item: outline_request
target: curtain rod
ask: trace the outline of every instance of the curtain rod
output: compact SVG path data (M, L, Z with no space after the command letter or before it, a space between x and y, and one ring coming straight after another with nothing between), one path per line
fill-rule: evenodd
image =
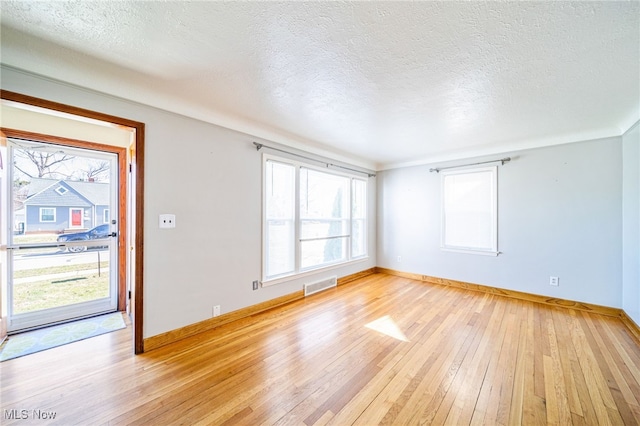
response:
M253 142L253 145L256 146L256 150L258 151L264 147L272 150L284 153L308 160L324 164L328 167L334 167L358 173L365 174L369 177L374 177L377 175L371 173L331 163L291 152L281 149L265 145L257 142Z
M461 167L477 165L501 162L501 165L503 165L507 162L511 161L511 157L506 157L501 159L489 161L481 162L452 166L437 168L432 168L428 171L432 172L436 172L438 173L442 170Z

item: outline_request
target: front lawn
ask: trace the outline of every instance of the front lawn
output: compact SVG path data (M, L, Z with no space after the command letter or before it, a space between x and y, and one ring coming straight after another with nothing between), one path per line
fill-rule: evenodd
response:
M56 279L39 281L30 283L20 283L14 285L14 313L17 314L89 301L109 297L109 274L104 272L100 278L96 272L94 274Z
M49 275L69 272L89 270L98 270L98 262L92 262L92 263L68 265L59 266L43 268L29 269L15 271L13 275L15 279L44 275ZM107 273L108 273L109 261L104 261L100 263L101 275Z

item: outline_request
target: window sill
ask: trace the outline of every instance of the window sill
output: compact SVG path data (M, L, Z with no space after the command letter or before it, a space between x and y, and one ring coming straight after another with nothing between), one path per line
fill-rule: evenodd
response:
M463 249L441 247L442 252L443 251L459 253L470 254L478 255L491 256L495 257L502 253L498 251L483 251L479 250Z
M369 256L365 256L345 262L336 264L329 265L313 269L303 271L303 272L293 274L271 279L262 281L261 287L268 287L270 286L288 282L298 279L324 272L367 261L369 260Z

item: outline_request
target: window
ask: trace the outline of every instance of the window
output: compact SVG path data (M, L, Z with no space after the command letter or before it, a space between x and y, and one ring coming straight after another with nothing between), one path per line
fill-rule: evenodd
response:
M308 169L300 168L300 235L301 269L307 269L333 263L346 261L348 257L347 251L350 234L349 229L350 211L349 192L350 179L346 177Z
M56 209L54 208L46 208L44 207L39 209L40 217L40 222L55 222L56 220Z
M265 156L264 169L264 263L263 280L267 281L311 270L342 263L367 256L366 241L366 180L351 176L319 169L292 161Z
M292 165L279 163L267 160L265 170L265 239L264 248L266 252L265 277L281 276L295 272L295 193L296 167Z
M441 172L442 192L442 249L448 250L491 255L497 255L497 167L488 167Z
M103 223L108 223L110 219L109 216L110 214L109 209L105 209L103 212Z
M60 195L63 195L67 193L68 191L68 189L62 186L60 186L54 190Z

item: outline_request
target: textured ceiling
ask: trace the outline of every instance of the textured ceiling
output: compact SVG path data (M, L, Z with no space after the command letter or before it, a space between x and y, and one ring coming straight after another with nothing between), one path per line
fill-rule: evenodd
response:
M380 168L503 152L516 149L620 135L640 118L640 2L182 2L97 1L35 2L2 0L1 9L3 63L229 127L278 142L358 159L357 163Z

